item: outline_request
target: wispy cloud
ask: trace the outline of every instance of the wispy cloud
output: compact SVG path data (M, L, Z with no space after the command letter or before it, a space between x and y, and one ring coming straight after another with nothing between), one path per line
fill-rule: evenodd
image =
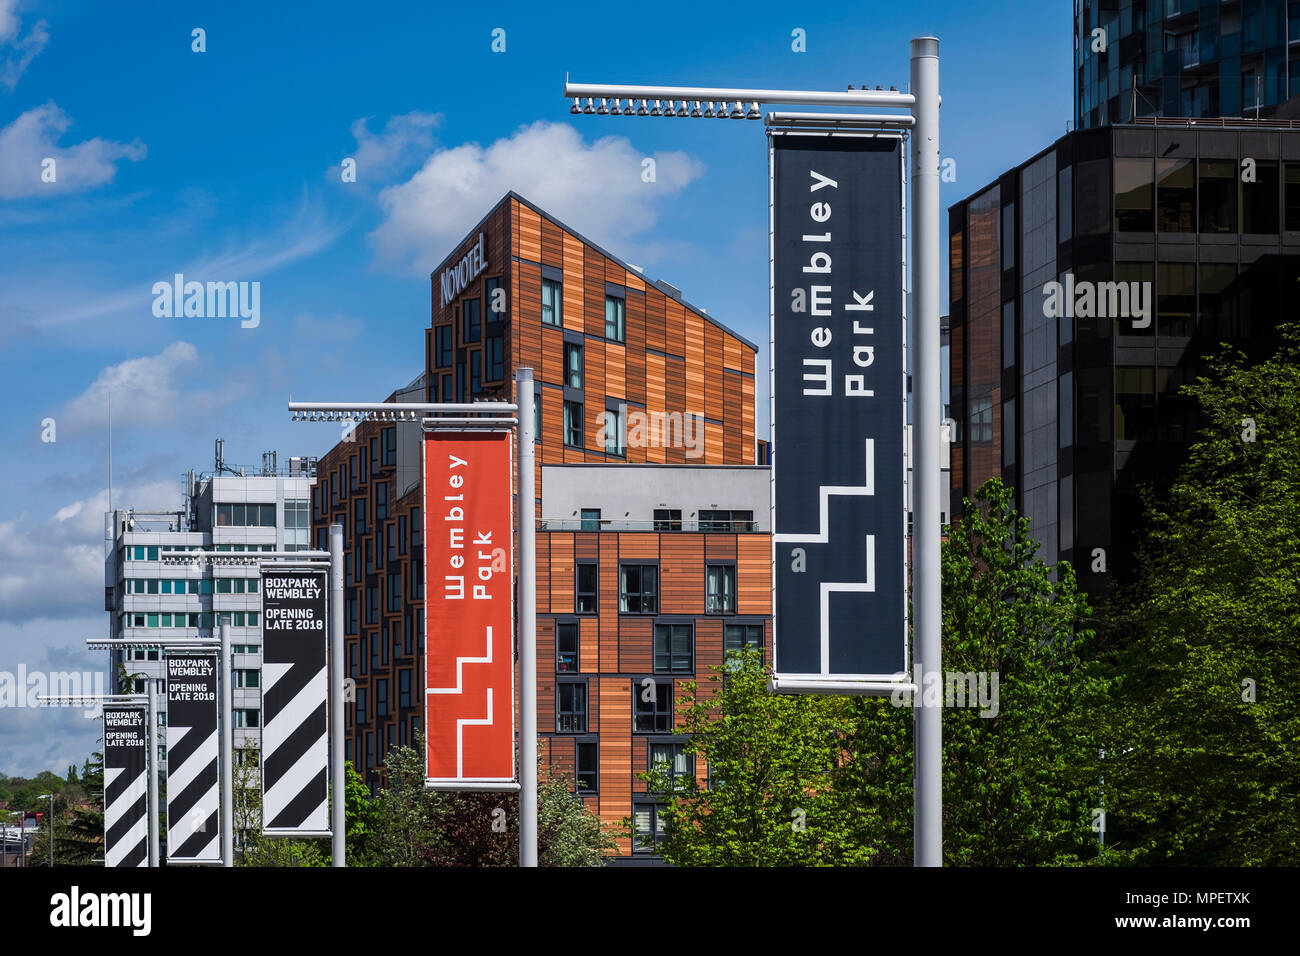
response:
M109 491L106 487L87 497L71 501L45 519L29 520L25 514L0 524L0 622L16 623L43 617L53 619L84 616L102 608L104 556L104 515L108 508ZM180 509L180 483L157 481L115 488L114 503L156 510Z
M60 435L73 436L99 430L107 425L110 413L115 427L120 429L143 426L154 427L171 425L190 418L207 419L242 396L244 390L234 383L208 389L186 387L198 362L198 349L191 343L180 341L168 345L160 354L130 359L103 369L88 388L68 402L54 414Z
M20 0L0 0L0 86L11 92L32 60L43 51L49 40L49 35L46 20L37 20L24 36L21 29L22 23L17 11Z
M160 265L155 273L144 275L127 287L109 290L82 290L77 294L68 294L66 288L59 295L51 295L37 283L28 281L25 291L41 305L35 325L53 326L116 315L134 314L138 317L151 315L153 299L152 286L157 281L171 281L174 274L179 272L196 281L262 281L275 271L312 256L329 246L343 233L345 227L327 220L322 208L304 195L294 214L278 228L250 239L228 241L224 248L182 261L179 257L171 262L155 253L150 257ZM22 303L6 303L0 298L0 312Z
M372 133L368 128L370 117L363 117L353 122L351 132L357 144L352 157L356 162L357 182L363 184L384 183L396 172L416 161L429 152L433 144L432 130L442 124L443 114L414 111L409 113L391 116L386 122L382 132ZM337 176L337 166L332 172Z
M24 112L0 131L0 198L9 199L38 196L51 196L92 189L112 181L122 160L137 161L144 158L147 147L138 139L129 144L96 138L65 147L58 145L58 141L71 125L71 117L51 102ZM45 160L52 160L54 165L50 168Z
M682 151L642 154L624 136L608 136L588 143L569 125L539 121L485 147L473 143L435 152L409 181L383 189L378 198L386 220L370 234L379 263L404 271L425 275L462 235L506 192L512 189L551 212L591 239L627 249L656 224L661 206L704 173L702 163ZM653 182L643 176L646 158L655 161ZM639 246L641 257L651 247Z

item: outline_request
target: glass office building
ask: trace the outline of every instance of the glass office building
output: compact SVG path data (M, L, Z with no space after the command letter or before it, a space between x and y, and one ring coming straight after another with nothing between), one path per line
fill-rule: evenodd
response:
M1300 1L1286 0L1075 0L1075 128L1079 130L1130 122L1136 117L1238 117L1269 118L1288 98L1300 96Z
M1140 524L1140 485L1165 486L1175 473L1198 426L1192 404L1176 393L1226 341L1255 356L1274 349L1279 321L1300 317L1300 129L1255 127L1206 128L1190 123L1181 128L1118 126L1072 133L949 210L952 416L956 425L951 461L953 511L988 478L998 474L1016 489L1017 506L1031 521L1044 561L1071 560L1090 592L1104 591L1112 573L1127 571ZM1107 575L1091 573L1096 548L1106 552Z

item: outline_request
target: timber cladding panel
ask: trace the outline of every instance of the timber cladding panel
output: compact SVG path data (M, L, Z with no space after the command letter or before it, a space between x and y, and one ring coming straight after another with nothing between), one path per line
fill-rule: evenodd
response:
M694 534L665 534L661 536L660 559L660 602L661 612L667 614L680 614L697 613L704 603L705 574L702 536Z
M767 534L670 532L582 532L542 531L538 533L539 555L547 555L551 582L545 592L551 603L550 627L539 624L539 729L549 735L555 726L554 622L579 621L579 668L574 677L586 680L588 699L586 734L558 734L551 767L573 780L573 740L598 735L598 794L586 798L606 823L617 824L632 813L632 795L645 793L645 784L637 776L648 768L648 741L666 733L634 730L634 689L654 672L654 622L664 617L692 623L694 636L693 671L655 677L673 684L673 713L685 692L683 681L695 679L701 699L713 699L721 685L711 681L723 660L725 629L729 623L763 623L766 660L770 660L770 538ZM657 564L660 570L658 614L619 614L620 564ZM737 565L737 615L705 614L705 567L712 562ZM574 616L572 602L575 561L598 561L597 615ZM696 774L703 780L708 766L697 760ZM630 853L630 844L619 836L622 853Z
M493 396L507 386L488 385L486 353L478 357L484 378L478 395L470 395L468 381L472 353L484 353L487 328L480 329L480 342L464 342L463 322L455 321L465 297L484 296L486 279L500 277L507 286L505 377L511 379L517 367L532 367L539 383L559 387L566 381L561 328L541 325L542 266L559 270L563 329L584 335L583 448L563 453L562 398L554 409L544 407L541 422L542 462L624 460L607 456L599 438L599 420L608 400L654 419L667 414L674 423L689 413L721 425L718 435L702 430L703 456L688 456L679 427L670 435L643 428L641 443L627 451L626 460L663 463L746 464L754 463L754 349L669 293L590 245L558 223L512 194L503 199L439 266L453 266L483 235L487 266L453 303L441 303L439 273L431 275L431 321L425 357L430 392L442 401L453 397L441 393L444 376L452 376L452 387L469 398ZM605 298L620 291L625 300L625 342L605 340ZM448 324L453 328L453 362L440 367L432 328ZM727 379L730 373L740 376L740 387ZM491 304L482 298L484 320ZM456 360L461 355L465 364L458 374Z
M600 816L604 822L617 826L620 820L631 813L632 757L631 709L632 681L627 678L603 679L599 703L599 712L601 731L599 740L600 792ZM620 850L628 852L627 840L620 839Z
M653 622L651 618L642 618L626 617L619 622L619 670L625 672L648 672L653 668L652 655L652 642Z

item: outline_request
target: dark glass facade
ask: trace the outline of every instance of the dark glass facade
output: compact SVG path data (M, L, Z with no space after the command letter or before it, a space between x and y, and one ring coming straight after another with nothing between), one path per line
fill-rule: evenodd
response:
M1136 117L1270 117L1288 98L1300 96L1300 1L1286 0L1075 0L1075 110L1076 130L1130 122Z
M1300 205L1300 128L1201 128L1189 125L1179 129L1122 126L1073 133L949 210L952 416L956 422L952 475L953 511L988 478L998 474L1013 487L1046 561L1071 560L1088 590L1098 593L1130 566L1143 486L1164 487L1174 475L1197 428L1193 406L1177 392L1226 341L1254 356L1274 349L1278 323L1300 316L1300 226L1291 212ZM1093 573L1098 548L1104 552L1106 573Z

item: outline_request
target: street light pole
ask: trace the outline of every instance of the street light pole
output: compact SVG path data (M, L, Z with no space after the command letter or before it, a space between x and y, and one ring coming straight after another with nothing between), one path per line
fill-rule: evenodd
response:
M329 587L330 687L328 695L330 723L332 791L331 806L331 846L333 867L346 867L346 837L345 806L346 794L344 748L344 608L343 531L341 523L332 523L329 527L329 550L330 556Z
M518 531L517 611L519 640L520 708L519 752L520 810L520 867L538 866L537 718L535 486L534 405L533 369L520 367L516 374L516 402L518 406L518 485L517 489Z
M148 833L149 867L158 867L160 858L160 814L158 776L158 736L157 681L153 678L146 678L147 708L147 735L149 743L148 762L149 775L148 782L149 829Z
M908 109L908 114L772 112L767 115L768 125L867 130L890 128L910 130L912 190L912 344L914 364L914 521L912 578L914 605L912 653L913 671L935 679L942 673L940 552L942 511L940 503L941 434L939 348L940 212L938 39L926 35L911 40L909 92L852 90L845 92L571 83L566 77L564 96L573 99L570 114L762 118L759 104ZM942 866L942 706L923 706L924 679L914 687L900 683L843 682L798 687L796 681L782 682L794 692L878 694L909 688L915 699L914 865ZM745 102L753 104L747 113L740 108ZM647 100L654 100L654 109L646 109Z
M224 618L219 628L220 638L221 712L221 740L222 746L220 763L222 770L221 781L222 851L222 866L233 867L233 764L234 760L233 743L233 691L231 686L232 670L231 662L229 624Z
M935 37L921 37L911 40L911 92L915 98L911 161L912 187L914 406L914 468L913 472L914 532L913 544L914 671L923 677L914 693L920 706L914 708L915 777L914 800L914 866L942 866L942 701L927 707L922 686L942 674L941 611L940 399L939 334L940 246L939 192L940 188L938 42Z
M50 802L50 841L49 864L52 869L54 866L54 842L55 838L54 831L54 795L51 791L51 794L41 795L37 799L44 799L48 798Z

